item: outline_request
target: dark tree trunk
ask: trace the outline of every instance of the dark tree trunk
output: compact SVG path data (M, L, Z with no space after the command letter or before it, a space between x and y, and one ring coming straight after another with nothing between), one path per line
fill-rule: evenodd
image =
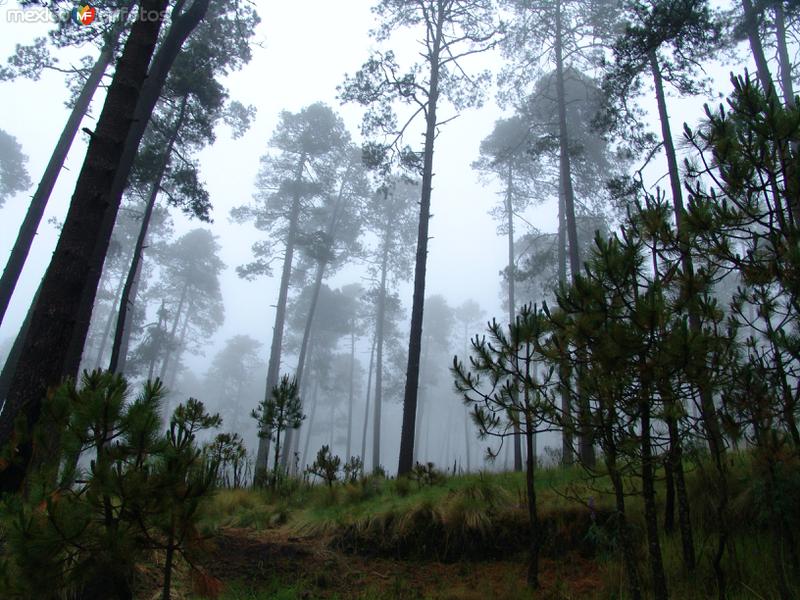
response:
M644 504L645 526L648 543L648 552L654 596L655 600L668 600L667 586L663 563L658 530L658 520L655 496L654 471L652 450L649 393L640 401L641 425L642 487L642 493ZM644 389L640 393L645 394Z
M541 535L540 535L536 500L535 483L535 474L536 458L534 454L533 433L533 425L530 419L526 416L526 487L530 527L530 539L529 544L530 555L527 576L527 583L529 587L535 589L539 589L539 552Z
M273 332L266 382L265 397L269 397L272 389L278 384L282 347L282 343L285 320L286 307L292 267L295 239L297 235L301 196L300 191L300 184L307 157L303 154L299 158L294 181L294 194L286 243L286 247ZM266 470L267 458L264 438L260 438L257 453L256 468L262 467Z
M398 475L404 475L410 472L413 466L414 432L419 381L420 359L427 259L428 233L430 215L433 171L433 156L436 131L436 115L439 92L440 62L443 22L443 9L440 5L435 15L435 30L431 57L426 124L423 164L422 187L415 267L413 300L411 317L408 361L403 406L403 415L398 466Z
M169 137L161 166L157 175L151 186L150 193L144 211L131 262L125 282L120 302L109 366L109 370L114 373L119 372L119 362L125 325L128 321L128 312L132 307L132 300L131 296L140 266L146 238L152 216L162 181L170 162L171 154L179 132L183 124L187 103L187 97L183 97L177 117Z
M107 95L105 103L90 141L87 153L55 252L42 282L41 293L33 314L30 327L0 420L0 445L11 442L17 416L22 415L30 432L38 423L43 399L48 391L61 382L64 376L75 374L80 360L80 352L71 357L68 352L79 341L82 349L88 327L88 318L81 324L81 314L90 315L99 276L99 268L94 275L93 293L83 294L91 275L93 255L97 248L97 235L105 220L110 220L112 227L118 206L109 204L109 196L128 134L132 126L137 102L158 37L161 19L135 19ZM14 492L20 489L34 448L29 440L16 440L18 460L0 473L0 492ZM141 0L141 10L160 13L166 8L166 0ZM109 242L106 238L103 254Z
M118 362L118 372L124 373L126 368L127 360L134 321L134 314L135 310L129 310L124 324ZM135 275L129 298L131 306L135 307L142 276L142 266L143 262L139 261L137 271Z
M98 346L98 350L94 362L94 368L100 369L103 361L103 357L111 334L112 327L115 322L121 295L124 287L126 278L124 273L121 274L114 293L113 302L109 311L109 315L106 319ZM123 264L128 264L126 260Z
M13 379L14 373L20 357L25 339L29 330L34 308L40 294L41 288L41 283L34 296L12 346L0 372L0 408L1 410L7 398L11 383Z
M45 210L46 206L78 129L105 72L113 59L114 50L121 32L121 26L116 26L105 44L80 92L30 203L0 281L0 324L2 322Z

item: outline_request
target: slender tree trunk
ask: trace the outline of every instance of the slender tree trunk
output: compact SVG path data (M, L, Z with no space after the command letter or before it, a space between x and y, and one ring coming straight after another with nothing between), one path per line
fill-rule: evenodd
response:
M150 192L145 207L140 228L135 245L133 255L121 297L109 366L109 372L119 373L119 361L123 335L128 313L132 306L131 293L139 271L146 238L160 188L171 158L171 154L179 132L183 124L188 99L185 95L181 102L179 110L168 139L162 162L157 175L151 186Z
M109 38L104 45L75 103L30 203L0 281L0 324L2 322L14 290L31 247L46 206L81 122L104 75L113 58L115 48L122 30L122 25L115 25Z
M168 537L166 549L163 586L162 591L162 600L170 600L171 596L170 590L171 588L171 579L174 549L175 516L171 516L171 526Z
M759 81L765 93L769 95L775 93L774 86L758 29L757 14L753 7L751 0L742 0L742 6L744 14L744 24L748 39L756 66Z
M124 273L122 273L114 293L113 302L103 328L97 354L94 363L94 368L101 368L102 359L107 347L107 343L110 337L113 324L117 313L121 295L123 290L126 278ZM128 264L126 260L123 264Z
M375 395L373 417L373 433L372 466L374 471L381 465L380 458L381 419L382 399L383 371L383 356L387 284L388 262L390 247L390 227L386 226L385 231L383 254L381 268L381 275L376 320L376 363L375 386Z
M181 330L174 353L174 366L170 372L169 380L166 384L168 389L174 389L177 376L180 371L180 365L183 354L186 349L186 338L188 331L188 327L193 317L193 304L191 300L186 312Z
M314 419L318 402L318 393L319 385L318 378L315 378L314 388L312 395L312 400L311 413L308 420L307 434L302 456L301 464L306 466L307 462L308 451L313 430Z
M134 322L134 314L135 310L129 310L126 317L126 321L123 328L123 332L118 361L118 372L123 373L125 372ZM131 289L129 300L132 306L135 307L142 279L142 269L143 261L139 261L138 266Z
M533 450L533 436L532 431L533 425L526 415L526 428L525 432L526 438L526 489L528 500L528 507L530 527L530 556L527 577L527 583L529 587L535 589L539 589L539 559L540 535L536 500L535 481L535 464L536 460Z
M569 138L566 113L566 98L564 78L562 4L561 0L556 0L555 9L555 37L554 44L556 68L556 86L559 126L559 153L561 190L563 194L566 231L569 244L569 258L571 275L573 283L580 272L580 254L575 209L574 191L572 182L571 163L569 152ZM581 381L584 376L580 367L577 372L579 404L578 408L580 433L579 447L580 461L591 469L595 464L595 456L591 428L588 422L589 418L588 398L582 391ZM586 354L580 348L579 353Z
M567 361L563 359L559 362L558 371L561 415L563 420L562 435L562 465L570 466L574 463L573 448L573 430L570 391L570 369ZM559 203L558 254L558 277L560 285L566 285L567 280L566 255L566 219L564 201L563 185L559 185Z
M298 231L298 223L300 212L300 183L307 158L303 153L299 158L294 180L294 193L286 242L286 247L273 332L266 382L265 397L268 397L274 387L278 384L286 309L292 266L295 241ZM266 456L263 439L260 437L257 455L256 468L260 467L266 468Z
M513 173L511 165L509 165L507 174L506 193L506 206L508 233L508 304L509 324L514 324L516 319L515 282L514 227L512 194L513 186ZM514 470L520 472L522 469L521 437L519 429L519 425L515 422L514 427ZM519 391L516 387L513 392L518 395Z
M183 312L184 305L187 299L189 290L189 282L188 278L184 283L176 310L176 312L167 340L167 346L165 350L164 356L159 373L159 378L163 381L165 380L168 367L171 357L176 353L178 349L176 345L176 334Z
M775 34L779 58L780 74L780 80L785 104L789 107L794 107L795 103L795 95L793 87L792 72L791 74L792 66L787 46L787 41L784 9L782 0L776 0L773 5L775 16L775 25L776 29Z
M363 425L361 449L361 455L362 463L366 470L366 445L369 416L370 398L372 386L372 380L377 334L373 339L370 355L367 384L366 388L365 411Z
M351 453L353 414L354 388L355 356L355 328L354 317L351 321L351 340L349 374L348 412L348 420L346 440L346 461L350 461Z
M430 80L426 118L426 127L423 160L422 188L415 267L413 300L411 317L408 361L403 406L403 416L398 467L398 476L408 474L413 466L414 431L419 381L420 359L426 272L429 222L430 216L433 170L433 156L437 122L436 115L439 92L440 56L444 15L441 2L435 12L435 29L430 67Z
M69 356L72 344L83 346L100 271L91 276L91 260L97 247L97 232L108 217L112 226L117 206L109 206L107 196L118 168L126 138L132 125L138 98L158 36L162 20L137 18L134 22L107 95L105 103L90 141L86 156L57 246L42 283L40 298L35 307L30 327L0 420L0 446L11 442L16 416L22 415L30 432L38 423L43 399L48 390L59 384L65 375L74 374L80 361L80 352L76 356ZM34 448L29 440L16 440L18 460L0 473L0 492L14 492L20 489ZM140 10L160 14L166 8L166 0L142 0ZM93 279L93 292L88 295L87 279ZM84 311L87 318L80 323Z
M651 431L649 393L640 401L641 424L642 484L642 492L644 503L645 521L648 544L648 553L652 577L654 598L658 600L668 600L666 578L664 570L658 530L658 521L655 497L654 472L651 439ZM645 394L644 388L640 393Z

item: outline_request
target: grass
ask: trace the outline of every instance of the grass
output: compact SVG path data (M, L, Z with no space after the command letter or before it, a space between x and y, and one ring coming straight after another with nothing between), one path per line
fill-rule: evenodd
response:
M517 560L517 572L498 575L488 583L459 584L459 577L444 580L441 589L428 582L425 597L459 599L484 597L529 598L522 583L527 519L523 473L477 473L446 478L434 485L420 486L411 481L368 477L360 482L333 487L298 485L287 495L238 490L220 490L204 508L203 524L206 528L245 527L256 529L280 527L291 535L323 536L340 549L364 555L423 560L427 568L436 560L458 561L468 559L468 572L491 563L491 557ZM555 559L547 568L555 572L543 598L570 598L570 586L582 573L562 569L557 557L577 552L592 557L596 589L604 590L597 598L627 598L626 586L613 530L601 526L614 504L606 477L588 483L582 470L554 468L537 471L537 499L547 538L545 555ZM757 504L758 488L753 479L752 459L747 455L731 453L729 463L729 518L733 531L723 565L728 578L729 598L777 598L775 571L769 560L772 539L764 530ZM713 471L701 458L686 470L699 569L691 577L682 570L680 533L661 534L661 545L671 596L693 600L716 595L711 559L716 541L714 504ZM311 597L298 584L272 589L229 588L222 600L245 599ZM649 577L640 498L628 496L628 512L638 545L639 571L646 588ZM411 598L414 587L402 579L348 592L347 598ZM599 525L590 529L588 499L592 495ZM663 486L659 483L658 498L663 501ZM793 591L800 597L797 580ZM324 597L335 598L330 591Z

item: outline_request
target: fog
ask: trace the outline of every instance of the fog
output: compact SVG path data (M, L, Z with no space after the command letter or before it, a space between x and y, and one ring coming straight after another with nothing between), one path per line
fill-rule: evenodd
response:
M360 67L377 43L368 34L374 23L370 0L351 0L347 2L299 1L255 3L261 17L250 63L224 80L232 100L256 107L256 116L249 130L237 140L226 125L217 125L215 143L199 153L201 177L211 197L213 222L207 225L171 209L172 231L164 234L165 245L200 227L212 232L223 267L218 278L225 320L217 327L189 331L187 349L175 358L181 366L167 381L172 406L191 395L223 415L223 429L241 433L251 454L257 448L256 423L250 416L264 391L280 278L280 251L270 274L243 280L235 269L253 260L252 245L265 237L252 223L231 220L231 209L251 203L262 157L284 111L295 113L320 101L340 115L355 144L360 144L361 107L339 103L337 87ZM435 323L424 321L419 416L416 458L447 469L511 468L510 442L494 463L484 461L485 447L498 442L478 440L448 371L455 353L463 358L468 338L484 332L486 319L508 320L502 272L507 263L507 242L489 211L503 199L501 182L479 175L470 165L478 158L480 142L492 132L496 120L511 113L499 105L493 88L482 107L457 112L445 103L440 113L458 117L441 127L436 141L426 294L438 306ZM339 332L332 339L326 359L310 353L307 382L301 389L307 418L300 434L299 459L308 463L321 445L328 444L342 457L349 455L361 455L373 334L366 326L355 336ZM0 127L18 139L29 160L26 166L34 183L39 179L69 111L63 106L69 95L62 73L49 71L38 81L23 79L0 83ZM0 351L4 356L17 333L54 248L86 149L87 137L85 133L73 144L0 331ZM400 302L396 341L387 347L381 434L381 463L388 472L396 472L413 276L392 287ZM0 57L12 55L16 43L27 43L47 32L47 25L8 22L9 5L0 1ZM375 286L376 279L365 256L352 258L323 281L330 294L348 285ZM0 210L0 256L7 257L33 189L10 198ZM295 372L303 324L296 302L301 286L290 290L289 316L280 373ZM559 225L555 197L527 207L515 224L521 237L533 226L540 232L554 233ZM701 118L704 98L670 99L673 129ZM252 353L234 364L246 367L233 377L220 355L236 336L249 336ZM483 316L466 323L447 312L471 300L478 304ZM505 61L498 51L475 58L474 66L499 71ZM560 436L549 433L539 438L536 450L543 461L552 455L544 448L560 446ZM644 172L649 183L662 185L666 165L661 157ZM61 65L73 65L94 48L62 50ZM110 309L98 300L92 327L95 336L102 329ZM95 348L84 354L83 367L105 366L106 355ZM718 88L728 90L726 64L708 69ZM154 282L166 272L164 264L154 264L146 251L145 266ZM545 300L521 285L516 305ZM157 323L159 305L153 295L142 323ZM102 94L94 100L83 126L90 128L102 105ZM366 468L372 468L372 425L370 413L366 441ZM407 143L422 147L422 124L407 134ZM357 361L353 369L352 413L349 408L349 361L351 350ZM410 36L397 54L414 55L416 42ZM318 311L333 310L324 293ZM376 243L374 233L362 236L364 246ZM148 371L145 367L133 377L140 381ZM645 101L644 108L652 116L655 109ZM219 368L232 380L224 384ZM336 324L318 318L321 327ZM307 435L313 409L313 429Z

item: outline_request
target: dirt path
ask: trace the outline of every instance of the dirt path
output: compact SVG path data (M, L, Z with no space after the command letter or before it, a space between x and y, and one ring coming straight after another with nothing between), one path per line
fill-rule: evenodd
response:
M227 528L211 541L209 558L203 563L207 573L224 584L236 581L244 582L253 587L277 580L290 585L299 585L302 598L386 598L409 599L426 598L454 600L481 600L493 598L529 598L534 596L525 589L525 565L523 556L505 561L460 562L447 564L432 562L404 561L351 555L332 550L325 538L296 537L281 528L262 531ZM541 562L542 590L535 597L541 599L598 598L600 579L596 563L577 556L570 556L557 562L545 559Z

